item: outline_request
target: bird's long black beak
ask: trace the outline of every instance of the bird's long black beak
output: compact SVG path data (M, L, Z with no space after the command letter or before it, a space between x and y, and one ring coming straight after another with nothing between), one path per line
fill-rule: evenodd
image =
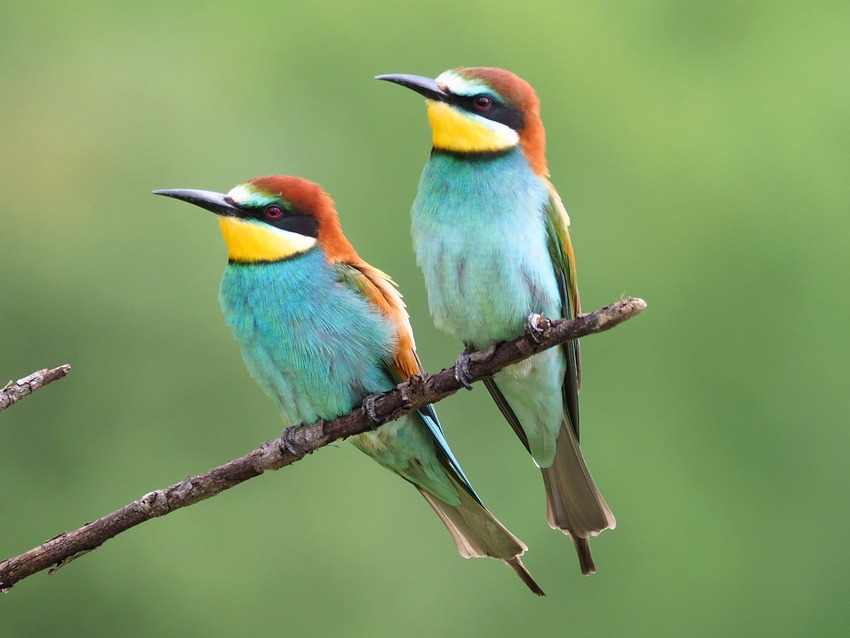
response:
M167 189L152 191L155 194L178 199L193 204L219 215L232 217L237 216L239 210L234 204L226 195L215 192L202 190L182 189Z
M429 99L440 101L447 101L450 95L440 88L434 79L429 78L422 76L406 74L386 74L379 75L374 79L389 81L404 86L417 92Z

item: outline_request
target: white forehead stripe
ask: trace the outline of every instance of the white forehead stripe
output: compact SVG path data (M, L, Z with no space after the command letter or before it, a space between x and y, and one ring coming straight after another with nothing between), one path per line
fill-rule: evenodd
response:
M231 189L227 194L227 196L236 203L242 205L251 199L251 192L246 184L242 184Z
M259 191L252 185L247 183L236 186L226 194L231 199L238 205L243 205L250 204L256 206L261 206L275 202L276 198Z
M456 95L473 95L488 87L482 82L469 80L461 76L451 69L442 73L435 80L437 84L445 88L447 91Z

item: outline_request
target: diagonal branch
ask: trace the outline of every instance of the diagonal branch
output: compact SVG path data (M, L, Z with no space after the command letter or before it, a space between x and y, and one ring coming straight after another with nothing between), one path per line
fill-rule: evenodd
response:
M0 411L4 410L35 391L67 375L70 370L70 365L65 364L53 369L42 369L16 381L11 381L4 387L0 389Z
M434 374L415 375L406 382L368 402L370 407L358 406L350 412L331 421L319 421L310 425L288 427L280 438L263 443L259 448L240 458L166 488L151 492L117 511L92 522L73 532L64 532L22 555L0 562L0 591L7 591L20 580L54 565L58 568L136 525L206 499L269 470L277 470L334 441L366 431L449 396L463 387L453 367ZM628 298L573 320L551 320L535 315L532 328L525 336L471 353L467 373L469 382L479 381L538 352L577 338L607 330L638 314L647 304L639 298Z

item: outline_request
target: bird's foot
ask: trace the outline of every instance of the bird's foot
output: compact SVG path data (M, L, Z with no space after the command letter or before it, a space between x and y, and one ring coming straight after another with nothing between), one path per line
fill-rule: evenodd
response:
M376 411L375 404L376 399L382 395L379 394L371 394L364 398L362 405L363 410L373 423L378 424L381 420L378 416Z
M460 383L468 390L473 390L472 386L470 382L471 375L469 370L470 358L471 353L475 351L474 347L468 344L456 361L455 368L455 378Z
M550 324L549 320L544 315L536 313L530 313L526 319L525 324L525 331L527 335L534 343L539 344L541 341L541 337L545 330Z
M292 426L285 428L281 436L284 450L290 454L298 458L302 458L305 454L300 449L300 445L294 438L298 426Z

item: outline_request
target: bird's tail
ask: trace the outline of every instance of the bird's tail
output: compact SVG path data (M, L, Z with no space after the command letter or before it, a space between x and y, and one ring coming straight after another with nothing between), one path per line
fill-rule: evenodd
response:
M500 559L513 569L533 593L539 596L546 595L519 558L527 549L526 545L508 530L480 503L460 484L452 476L452 481L461 499L460 504L455 506L449 505L418 486L420 492L445 524L455 543L458 551L464 558L477 557L492 557Z
M597 535L605 529L614 528L616 524L615 518L597 488L586 466L577 440L569 424L564 424L557 439L555 458L551 466L542 469L547 498L547 513L550 526L561 530L570 536L576 548L582 573L588 574L596 572L590 549L589 537Z

